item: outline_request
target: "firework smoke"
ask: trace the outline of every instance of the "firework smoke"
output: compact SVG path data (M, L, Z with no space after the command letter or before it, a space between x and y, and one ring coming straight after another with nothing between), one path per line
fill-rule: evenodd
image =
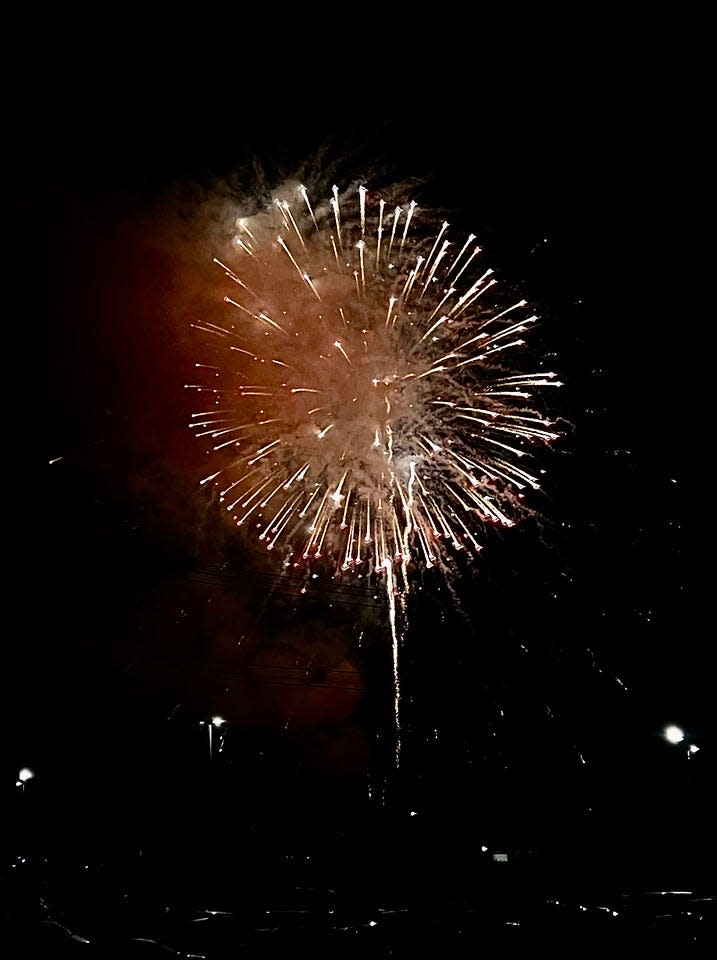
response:
M393 639L396 707L398 711L398 606L404 603L413 567L446 566L457 553L478 554L485 524L510 526L528 512L523 493L540 486L531 462L531 449L551 442L559 435L531 399L537 388L560 385L552 372L517 373L510 360L525 347L524 337L536 320L526 301L501 292L474 234L454 239L449 226L411 202L395 203L360 186L313 202L304 186L295 183L276 192L265 210L237 221L231 245L213 260L227 313L220 321L198 319L193 325L203 335L205 354L197 366L197 381L186 385L204 400L189 426L207 444L211 470L200 482L211 487L236 526L251 530L266 549L279 551L286 566L328 565L335 576L361 570L384 579Z

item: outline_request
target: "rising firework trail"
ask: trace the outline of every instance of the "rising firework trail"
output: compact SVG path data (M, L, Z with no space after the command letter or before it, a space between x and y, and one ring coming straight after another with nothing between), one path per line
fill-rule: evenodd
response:
M360 571L383 580L392 636L397 744L400 748L398 651L412 569L438 566L446 572L456 554L478 555L485 525L510 526L530 512L523 496L541 487L532 462L532 449L553 442L559 434L532 399L538 389L561 385L553 372L517 372L514 358L525 349L525 336L537 320L526 301L501 290L474 234L454 240L450 227L411 202L396 203L360 187L313 202L303 184L281 188L261 213L237 220L230 247L213 260L226 312L220 316L196 320L193 326L205 336L206 355L196 364L198 381L185 386L202 394L202 409L192 415L190 427L208 446L210 471L200 483L211 487L236 527L250 529L267 550L280 553L286 566L329 568L334 577Z

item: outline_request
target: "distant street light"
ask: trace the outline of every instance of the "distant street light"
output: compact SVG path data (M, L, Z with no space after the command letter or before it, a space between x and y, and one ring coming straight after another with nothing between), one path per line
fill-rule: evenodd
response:
M675 725L669 725L664 730L664 736L667 741L673 744L677 744L683 741L685 736L684 731L679 727Z
M671 744L676 745L685 742L685 732L679 727L675 725L668 725L663 732L665 739ZM686 750L688 759L699 751L699 747L693 743L689 743Z
M31 769L27 768L22 768L19 772L18 776L18 780L16 782L17 787L21 788L21 789L24 794L25 784L26 782L34 777L34 773Z

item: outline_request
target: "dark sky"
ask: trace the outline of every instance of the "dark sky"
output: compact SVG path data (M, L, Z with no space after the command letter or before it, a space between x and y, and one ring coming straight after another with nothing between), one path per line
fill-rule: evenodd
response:
M309 601L291 596L267 568L246 577L247 559L210 517L203 519L191 470L176 470L188 440L171 429L186 350L174 312L182 290L182 259L166 232L177 182L194 196L259 167L275 179L323 148L347 176L378 168L391 178L419 177L433 203L455 210L484 239L496 262L542 306L542 337L567 383L558 403L574 429L557 445L541 520L488 543L477 575L460 584L462 613L441 584L425 581L405 658L405 782L435 803L465 804L478 793L508 807L525 828L566 815L579 826L592 806L609 822L660 821L676 790L661 730L666 722L680 723L707 754L714 751L710 653L682 559L687 362L679 346L685 282L672 267L684 238L685 116L665 121L673 103L669 73L614 49L611 63L576 52L563 58L478 66L466 55L426 74L409 54L405 71L369 61L357 83L341 61L291 67L279 56L274 80L266 64L217 69L210 81L183 75L119 77L109 69L10 81L4 93L4 238L7 402L6 481L6 732L3 767L34 762L57 794L72 794L68 770L87 769L100 795L160 767L167 783L188 785L199 749L198 719L219 711L232 721L226 744L236 766L281 804L277 783L322 798L391 773L391 698L389 638L380 614L364 597L319 590ZM539 782L548 783L528 818L524 799Z

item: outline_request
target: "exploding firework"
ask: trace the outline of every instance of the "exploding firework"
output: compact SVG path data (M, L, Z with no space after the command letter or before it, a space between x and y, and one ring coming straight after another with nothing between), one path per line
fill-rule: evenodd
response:
M555 440L559 433L531 399L538 388L559 386L554 372L519 373L510 359L525 347L524 336L537 319L524 300L502 292L474 234L454 240L448 223L409 202L396 203L359 186L313 203L304 185L280 189L265 209L250 218L238 218L230 249L214 260L226 310L224 318L195 321L210 353L197 367L203 381L186 385L209 400L192 418L191 429L209 445L211 472L201 482L212 487L236 527L251 529L267 550L281 552L285 564L301 568L323 562L339 577L361 570L384 579L394 639L394 668L396 675L395 598L406 594L414 567L446 566L457 554L477 555L486 524L510 526L528 513L524 492L541 486L531 462L533 449Z
M281 194L268 212L238 220L232 259L213 260L234 289L226 294L227 321L193 324L219 341L218 363L198 363L196 368L210 375L204 383L186 385L212 397L212 405L193 415L191 429L211 442L210 454L226 461L200 482L213 485L237 527L251 526L268 550L283 547L296 567L327 556L341 573L365 564L371 572L391 571L414 563L431 567L452 551L479 552L481 527L488 523L510 526L525 513L524 490L540 488L537 476L523 465L533 446L557 439L553 424L528 405L535 388L560 385L552 372L514 373L506 367L508 356L525 345L524 334L537 319L523 300L496 307L487 302L497 279L480 261L481 250L473 234L455 244L444 221L432 236L416 229L419 218L415 202L388 210L384 198L372 199L363 185L347 198L334 187L328 205L314 209L304 186L297 187L295 206Z

